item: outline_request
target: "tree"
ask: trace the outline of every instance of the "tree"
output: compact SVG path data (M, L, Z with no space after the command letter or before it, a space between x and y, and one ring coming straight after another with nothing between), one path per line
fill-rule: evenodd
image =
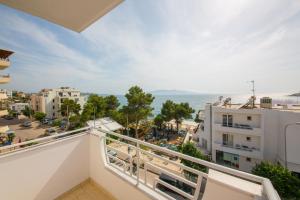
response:
M191 119L192 117L192 115L190 114L194 113L194 110L190 107L188 103L179 103L181 104L176 104L175 108L175 112L174 117L176 125L177 133L179 130L179 124L181 124L182 120L185 119Z
M175 111L176 104L173 101L169 100L168 100L164 103L163 104L161 110L161 114L163 118L165 121L169 121L173 119L174 119Z
M161 110L161 114L162 114L164 120L169 121L173 119L175 120L177 132L178 132L179 128L179 124L181 123L183 119L188 119L192 118L192 115L191 115L194 111L189 105L188 103L181 103L177 104L170 100L167 100L163 105Z
M94 107L92 103L87 102L84 106L83 110L81 114L81 119L80 119L82 123L84 123L88 121L89 120L93 119L94 111Z
M32 116L34 112L33 112L32 108L31 110L29 106L26 106L24 110L22 110L23 115L24 115L29 118L31 117L29 116Z
M90 110L86 112L91 114L90 118L94 118L93 117L95 111L95 116L96 118L100 118L104 116L105 116L106 110L106 103L105 98L96 94L91 94L93 95L90 95L87 102L89 105L89 106L85 108Z
M127 99L127 105L122 108L124 113L128 114L128 118L133 124L133 128L135 131L135 137L138 138L138 130L139 124L141 120L147 119L147 117L152 115L152 112L153 108L151 107L152 101L153 103L154 97L149 93L145 93L141 88L137 86L134 86L130 88L128 92L125 96Z
M160 131L162 128L162 126L164 122L164 119L162 115L160 114L156 115L156 117L154 119L154 123L159 129Z
M184 144L179 148L179 150L180 152L187 155L204 160L209 160L208 157L202 154L201 151L198 150L193 143L189 142L188 142ZM182 163L187 166L204 172L207 172L207 167L193 162L191 161L182 159L181 162Z
M74 100L70 99L64 99L62 104L60 110L63 116L67 117L68 120L70 115L71 116L72 114L79 115L79 113L81 109L80 104L76 103Z
M200 110L199 110L195 117L194 121L197 123L203 122L202 121L199 117Z
M300 199L300 179L292 174L289 170L280 165L275 165L269 162L261 162L260 164L256 164L256 166L252 169L252 173L256 175L265 177L269 179L272 183L274 187L282 198L291 199Z
M106 115L107 115L112 111L113 111L117 110L120 105L119 101L117 97L113 95L111 95L104 97L104 98L106 105L106 107L105 112L106 110Z
M46 116L46 114L42 112L37 112L34 114L34 118L39 121L42 121Z

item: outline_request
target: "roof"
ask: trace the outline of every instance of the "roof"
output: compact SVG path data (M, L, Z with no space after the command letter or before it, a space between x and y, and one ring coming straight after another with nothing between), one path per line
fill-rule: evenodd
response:
M99 128L106 131L114 131L124 128L124 127L117 122L108 117L104 117L106 118L102 118L95 120L95 126L97 128ZM94 121L92 120L91 120L87 122L90 127L93 127L94 125Z
M2 49L0 49L0 58L5 59L7 58L14 53L14 52Z
M94 22L107 13L123 1L124 0L86 0L82 1L58 0L0 0L0 3L4 4L8 6L22 11L35 16L42 18L46 20L77 32L81 32L82 31L89 26Z

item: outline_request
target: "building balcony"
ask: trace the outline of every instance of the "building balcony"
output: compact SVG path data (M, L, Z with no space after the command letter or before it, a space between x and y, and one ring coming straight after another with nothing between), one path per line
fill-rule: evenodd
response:
M0 59L0 70L3 70L9 67L10 65L10 61L7 59Z
M0 77L0 84L5 84L10 82L10 76L8 75L3 75L1 76Z
M223 144L221 141L215 141L214 144L216 150L220 150L221 151L230 153L240 155L245 157L249 157L254 158L261 159L263 158L262 151L260 151L260 149L253 147L249 147L241 144L227 145Z
M220 123L216 123L215 122L214 127L216 131L228 132L242 134L247 135L262 136L262 130L261 128L257 128L246 125L238 124L235 123L231 126L224 125Z
M280 200L279 196L269 180L264 178L225 167L189 156L161 147L112 132L87 128L75 130L8 146L0 147L0 175L1 179L0 186L1 199L13 200L18 199L28 200L73 199L116 199L143 200L158 199L162 200L171 199L201 199L205 200L222 199L226 200L247 199ZM181 163L182 159L202 165L207 168L207 172L202 172L186 166ZM186 176L188 172L194 176Z

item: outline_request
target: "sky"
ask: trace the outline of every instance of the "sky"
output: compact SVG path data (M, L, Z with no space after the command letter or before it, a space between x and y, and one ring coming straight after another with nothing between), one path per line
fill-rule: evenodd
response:
M53 88L63 86L68 86L77 88L84 92L89 92L111 94L124 94L132 85L138 85L147 91L160 90L187 90L202 93L229 93L244 94L250 91L250 81L255 79L256 91L262 93L287 93L300 91L300 0L211 0L126 0L121 4L81 33L74 32L41 19L4 6L0 4L0 48L9 49L15 52L11 59L12 63L10 68L0 73L10 74L12 78L11 83L0 87L31 92L36 92L43 88Z

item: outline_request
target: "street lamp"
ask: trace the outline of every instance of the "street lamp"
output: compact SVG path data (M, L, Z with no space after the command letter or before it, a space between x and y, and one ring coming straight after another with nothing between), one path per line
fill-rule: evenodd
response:
M285 142L284 148L285 158L284 156L285 162L285 168L287 168L287 144L286 139L287 139L286 137L287 133L287 129L289 126L296 125L300 125L300 122L296 122L294 123L290 123L285 125L284 128L284 144Z

